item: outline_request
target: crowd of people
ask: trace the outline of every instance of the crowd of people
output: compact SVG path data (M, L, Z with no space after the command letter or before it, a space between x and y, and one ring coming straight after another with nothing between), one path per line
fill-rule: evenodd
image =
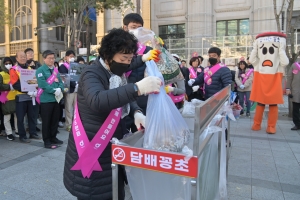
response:
M64 128L70 133L67 147L64 171L64 183L69 192L79 199L112 199L111 145L109 141L112 136L121 139L129 131L134 132L145 127L148 93L160 93L160 88L163 84L159 78L145 75L146 61L159 59L160 52L147 46L142 54L136 55L138 47L138 41L133 32L136 28L143 27L144 22L140 14L132 13L124 16L122 29L113 29L102 39L98 58L90 63L86 64L84 59L76 54L73 50L67 50L64 59L56 59L53 51L47 50L42 53L43 65L33 59L34 51L30 48L17 52L15 62L9 57L5 57L2 62L0 75L1 125L2 130L1 134L11 141L18 137L21 143L30 143L30 139L43 140L45 148L54 149L64 143L57 138L58 127ZM176 54L171 54L177 62L184 79L164 87L166 92L173 95L186 95L184 100L189 101L193 99L206 100L227 86L232 84L232 91L236 91L238 95L236 100L242 108L241 113L242 116L246 105L246 116L250 118L250 110L251 106L250 97L252 89L254 73L253 66L249 63L249 59L240 58L236 70L232 71L221 62L221 50L215 46L208 50L208 67L201 66L204 60L203 56L193 55L189 61L183 60ZM116 116L117 123L111 123L108 129L113 130L103 151L99 153L98 160L103 170L92 171L88 179L82 175L78 162L85 153L78 149L82 147L89 148L89 144L82 144L83 141L97 140L96 136L102 129L103 124L107 124L112 113ZM20 69L36 70L36 76L38 87L36 91L23 91L20 82ZM70 73L70 66L73 61L86 65L81 74L79 81L70 81L69 91L65 90L60 74ZM119 165L119 182L118 191L119 199L125 199L124 184L127 180L124 168ZM295 130L300 129L299 115L295 111L294 116ZM176 102L177 109L183 107L183 102ZM299 99L295 100L294 106L299 110ZM288 85L293 88L297 87L295 82L289 82ZM98 139L100 143L107 140L105 136ZM42 130L36 126L41 123ZM36 133L42 132L42 138ZM293 76L292 72L288 75ZM79 139L84 136L83 140Z

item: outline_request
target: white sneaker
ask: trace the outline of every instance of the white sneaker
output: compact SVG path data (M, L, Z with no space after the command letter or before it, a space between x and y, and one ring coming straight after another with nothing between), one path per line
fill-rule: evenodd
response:
M58 126L61 128L65 127L63 126L65 125L61 122L59 122Z
M37 124L40 124L38 125L42 124L42 121L40 119L37 119Z

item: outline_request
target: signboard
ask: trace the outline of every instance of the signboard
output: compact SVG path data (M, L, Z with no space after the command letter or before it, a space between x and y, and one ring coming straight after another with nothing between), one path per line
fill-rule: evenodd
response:
M126 146L123 146L112 144L112 163L134 167L165 173L181 176L193 178L197 178L198 168L198 158L194 156L187 161L184 155L177 154L168 152L163 152L144 149Z
M87 48L79 48L79 55L86 55L87 53Z
M70 71L69 69L70 74L69 72L70 76L70 81L76 81L78 82L80 78L81 73L82 71L86 66L85 64L81 64L73 62L70 65Z
M33 91L37 91L38 85L36 75L35 77L36 70L20 69L20 77L21 91L24 92Z
M64 87L64 91L62 92L66 93L69 93L70 89L70 75L68 74L60 74L60 76L62 80Z

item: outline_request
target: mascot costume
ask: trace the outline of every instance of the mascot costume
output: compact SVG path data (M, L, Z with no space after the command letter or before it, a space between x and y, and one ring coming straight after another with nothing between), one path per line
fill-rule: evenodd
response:
M257 35L253 45L253 49L250 56L249 61L253 64L254 68L254 76L252 89L251 93L250 100L258 103L255 114L253 123L252 130L257 131L261 129L261 125L265 108L265 105L269 105L268 122L266 132L270 134L276 133L276 125L278 118L278 108L277 104L283 104L282 80L286 65L288 66L289 60L285 53L286 43L286 35L282 33L278 32L268 32Z

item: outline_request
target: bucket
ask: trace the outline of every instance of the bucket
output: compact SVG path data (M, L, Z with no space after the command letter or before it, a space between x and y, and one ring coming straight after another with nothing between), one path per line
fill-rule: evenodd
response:
M237 119L241 116L240 115L241 110L233 110L233 114L236 119Z

